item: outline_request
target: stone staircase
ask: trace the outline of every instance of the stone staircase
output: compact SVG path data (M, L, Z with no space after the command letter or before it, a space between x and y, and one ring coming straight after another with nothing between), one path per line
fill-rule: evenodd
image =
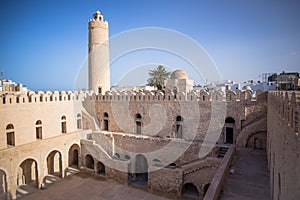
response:
M219 149L218 154L218 158L223 158L227 152L229 148L230 147L220 146Z

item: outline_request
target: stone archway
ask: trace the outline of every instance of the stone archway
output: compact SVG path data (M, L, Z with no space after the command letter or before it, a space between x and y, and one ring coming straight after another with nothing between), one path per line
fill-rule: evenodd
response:
M7 177L5 171L4 171L0 169L0 199L6 199L7 191Z
M97 174L101 175L105 175L105 166L102 162L98 161L97 164Z
M246 143L246 148L262 149L264 150L266 149L267 141L267 135L266 131L261 131L254 133L249 135L249 136Z
M68 165L69 167L73 167L78 168L79 166L80 161L79 163L80 148L78 144L73 144L69 149L68 153L69 157Z
M62 177L62 156L60 152L56 150L53 150L47 157L47 164L48 174L50 174L54 176L61 177Z
M182 188L182 196L185 196L195 198L199 198L199 192L196 186L192 183L185 183Z
M137 154L135 158L134 168L132 172L133 173L129 173L129 181L133 183L138 185L147 186L148 182L148 163L146 157L141 154Z
M85 157L85 166L86 168L94 170L94 158L89 154L88 153Z
M18 168L17 179L17 184L18 186L23 185L29 185L38 188L38 169L37 162L33 159L26 159L20 164Z

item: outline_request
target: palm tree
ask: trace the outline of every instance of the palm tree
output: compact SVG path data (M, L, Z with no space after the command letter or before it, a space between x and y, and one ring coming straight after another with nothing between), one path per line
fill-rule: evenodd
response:
M165 67L161 65L159 65L153 70L149 70L149 72L150 78L146 81L148 81L148 85L157 87L158 90L161 90L164 86L164 81L168 79L171 73L171 72L166 71Z

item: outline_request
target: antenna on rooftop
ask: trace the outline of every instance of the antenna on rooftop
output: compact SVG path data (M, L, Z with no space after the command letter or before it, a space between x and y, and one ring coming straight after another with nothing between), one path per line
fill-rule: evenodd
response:
M267 82L269 77L275 73L261 73L263 74L258 77L261 78L262 83L263 82Z
M0 71L0 79L1 79L5 78L3 76L4 72L1 68Z

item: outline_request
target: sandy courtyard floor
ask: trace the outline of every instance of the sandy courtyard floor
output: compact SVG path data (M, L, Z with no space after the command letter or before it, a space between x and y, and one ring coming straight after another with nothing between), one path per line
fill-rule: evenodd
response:
M75 200L118 200L122 199L129 200L168 200L168 198L162 197L155 194L150 193L141 189L135 188L120 184L110 180L104 180L104 178L94 176L84 172L80 172L76 174L71 176L70 176L55 183L51 185L45 190L38 190L30 194L24 196L18 199L27 200L66 200L70 199Z

